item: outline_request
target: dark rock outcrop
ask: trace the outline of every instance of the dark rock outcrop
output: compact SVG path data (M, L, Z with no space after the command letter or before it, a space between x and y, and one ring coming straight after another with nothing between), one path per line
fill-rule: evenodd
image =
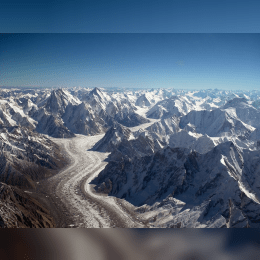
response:
M3 228L50 228L55 227L55 223L50 215L50 212L46 209L37 201L19 188L5 184L0 182L0 227Z

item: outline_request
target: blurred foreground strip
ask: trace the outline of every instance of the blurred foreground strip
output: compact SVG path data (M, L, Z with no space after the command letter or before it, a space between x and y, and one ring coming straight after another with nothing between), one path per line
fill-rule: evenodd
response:
M173 229L169 230L163 229L143 230L129 229L40 229L35 230L29 229L10 229L8 230L1 230L0 253L2 260L17 259L32 259L36 260L40 259L49 260L55 259L72 260L89 260L146 259L192 260L217 259L228 260L235 259L259 259L260 230L253 229L209 230L187 229L177 230Z

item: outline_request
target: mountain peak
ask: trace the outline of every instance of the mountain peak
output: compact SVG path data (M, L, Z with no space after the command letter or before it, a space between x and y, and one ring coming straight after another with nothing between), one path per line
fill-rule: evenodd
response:
M92 94L100 96L102 95L102 91L98 88L96 87L91 91L90 91L89 95L94 95Z
M57 90L52 90L51 95L47 98L45 103L44 104L45 108L53 113L64 113L65 109L68 104L71 104L76 105L81 103L77 98L72 96L69 92L63 89L55 89Z
M116 122L113 122L112 126L110 128L106 133L104 137L97 143L96 144L93 149L97 151L111 151L115 147L122 142L123 139L128 139L126 140L134 139L134 137L131 131L131 130Z
M104 92L100 89L96 87L95 87L92 91L91 90L86 98L88 102L92 102L96 103L97 102L102 106L103 106L111 101L111 97L106 93ZM92 105L94 105L93 103Z
M147 94L142 94L142 95L138 97L135 104L138 106L142 106L140 107L146 106L150 106L151 104L151 103L148 97L147 98Z

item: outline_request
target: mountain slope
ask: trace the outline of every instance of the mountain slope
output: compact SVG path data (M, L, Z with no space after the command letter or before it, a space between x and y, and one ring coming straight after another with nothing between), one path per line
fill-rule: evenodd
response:
M147 117L157 119L170 117L175 115L175 116L179 117L185 115L193 109L195 109L194 105L185 97L179 96L172 96L171 98L160 101L147 112Z
M158 134L158 135L165 136L170 135L179 131L179 123L180 119L176 116L175 116L164 119L162 119L158 122L156 122L146 129L147 131Z
M258 176L260 168L259 165L260 151L241 150L231 142L227 142L217 146L205 154L199 154L184 148L172 148L168 147L161 150L150 156L145 156L140 158L136 157L131 160L127 159L109 163L94 181L97 185L96 189L100 192L106 192L110 195L125 199L135 205L140 206L140 212L143 212L145 216L153 215L153 210L160 211L164 211L167 205L168 210L163 213L155 225L166 226L177 225L180 221L182 227L208 227L212 226L217 227L230 225L242 227L238 224L243 220L243 226L255 225L260 207L260 193L258 188L260 179Z
M34 199L20 189L16 187L5 184L0 181L0 227L3 228L48 228L55 227L54 221L50 215L50 212L43 207Z
M135 104L136 105L141 107L145 106L149 106L147 107L151 106L151 102L147 96L148 95L144 94L140 96L139 96L136 101Z
M37 106L42 107L46 108L45 109L45 110L54 115L58 115L56 114L62 115L65 111L67 105L70 104L74 105L82 103L77 99L78 98L72 96L69 92L63 89L58 89L52 91L50 96L44 101L40 104Z
M122 141L122 140L127 139L125 140L133 139L134 137L131 131L126 127L125 127L118 123L114 123L106 133L104 137L98 142L97 142L93 148L93 150L99 151L102 152L110 152L114 150Z
M223 109L231 109L229 108L235 109L237 117L242 121L245 123L254 127L260 127L260 111L251 105L246 98L235 98L233 99L228 101L223 107Z
M64 124L71 132L76 134L93 135L105 132L109 127L113 121L113 119L109 116L102 110L100 112L98 116L92 109L90 105L84 102L80 103L82 104L76 105L68 105L62 118L64 122Z
M231 109L228 110L216 109L215 110L209 111L204 110L200 111L194 111L196 110L190 112L186 115L181 118L180 123L180 127L184 129L190 130L194 129L197 133L206 134L209 136L214 137L234 134L236 135L249 133L255 129L251 126L246 124L239 119L236 114L236 111Z
M28 129L19 127L14 127L12 128L4 128L0 129L0 181L8 184L26 188L34 188L36 185L36 181L52 175L58 169L65 164L65 159L61 156L61 152L59 147L47 138L35 132L29 131Z
M132 132L128 128L121 125L116 122L106 133L104 137L98 142L94 145L93 150L103 152L112 152L109 156L110 161L119 161L124 158L128 158L139 157L146 155L150 155L154 153L154 151L161 147L156 144L152 139L146 136L140 135L136 138L134 136Z

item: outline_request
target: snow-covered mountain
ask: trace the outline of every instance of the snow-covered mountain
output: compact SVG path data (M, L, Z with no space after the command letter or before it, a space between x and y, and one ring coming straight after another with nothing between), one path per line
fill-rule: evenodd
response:
M251 132L255 130L255 128L245 123L241 120L238 117L235 109L231 108L225 109L217 109L210 111L205 110L197 111L193 110L186 115L180 118L180 127L183 129L194 131L202 134L206 134L212 137L222 136L229 135L240 135L245 134Z
M231 142L227 142L217 146L205 154L200 154L184 148L172 148L168 147L161 150L150 156L140 157L142 158L135 157L132 161L125 159L108 165L93 182L97 184L96 189L100 192L105 190L110 195L125 199L135 205L140 206L138 210L144 214L148 219L152 223L159 226L171 227L180 223L180 227L222 227L226 226L235 227L240 227L253 226L257 218L260 207L260 195L258 187L260 179L258 177L259 173L260 151L241 150ZM154 216L160 212L157 221L154 221Z
M36 185L36 181L52 175L58 169L65 164L65 160L61 154L60 148L50 140L44 136L23 127L12 127L8 128L0 128L0 181L9 184L25 188L34 188Z
M245 123L251 126L256 127L260 127L260 111L254 107L248 99L244 98L235 98L233 99L228 101L223 107L223 109L229 110L235 110L237 117Z
M171 98L160 101L147 112L147 117L149 118L153 118L158 119L163 117L164 118L170 117L175 115L179 117L185 115L196 107L188 100L189 99L184 96L172 96Z
M38 122L36 127L36 131L40 133L46 134L53 137L71 137L75 136L73 132L69 131L69 130L64 124L62 117L64 113L66 108L69 104L74 105L81 103L78 99L73 97L70 93L62 89L58 89L52 91L50 95L43 101L37 104L37 106L30 110L29 114L34 120Z
M98 115L93 111L91 106L88 103L84 102L80 103L82 104L77 105L73 105L71 104L67 106L62 118L64 123L64 126L68 128L71 132L76 134L93 135L100 133L102 133L106 131L113 121L114 120L103 111L105 110L101 110Z
M180 119L176 116L175 116L164 119L161 119L160 121L153 124L147 128L145 129L148 131L152 133L155 133L159 135L164 136L170 135L179 131L179 123Z
M111 102L111 97L108 95L104 93L99 89L98 88L94 88L93 90L89 92L85 99L88 104L90 104L90 105L95 112L99 113L102 109L105 110L106 110L106 106Z
M83 94L79 95L80 99L76 96L73 96L68 90L62 89L53 90L42 98L40 102L34 103L23 97L16 101L15 107L20 107L19 122L24 125L30 123L32 124L31 128L35 128L37 132L49 135L50 136L60 138L68 138L73 137L77 134L92 135L105 132L114 120L126 126L135 126L150 121L135 113L136 107L129 101L126 98L114 100L114 98L98 88L96 88L90 91L87 91ZM7 119L5 114L1 117L5 120L10 120L9 124L14 124L10 115ZM9 103L5 99L3 102Z
M260 198L259 188L260 134L260 113L259 109L260 91L230 91L215 89L194 91L171 89L122 89L118 88L108 89L97 88L91 89L80 88L64 89L30 89L14 88L12 89L0 89L0 181L5 194L15 192L10 185L18 186L22 189L36 187L36 181L52 175L65 165L65 160L61 155L61 149L47 137L64 138L73 138L79 135L89 135L106 134L93 147L94 151L110 153L107 160L108 164L93 182L97 191L124 199L136 206L136 213L140 214L152 227L258 227L258 221ZM8 198L8 202L4 207L16 211L15 207ZM15 216L9 215L11 219L16 220ZM8 226L6 219L3 225ZM6 203L3 199L0 203Z
M23 109L21 109L13 99L9 100L0 100L0 124L4 127L22 126L26 127L30 129L34 129L37 123L36 121L31 118L25 113Z
M97 142L93 148L94 150L104 152L110 152L114 150L123 140L129 140L134 139L134 137L131 131L126 127L125 127L118 123L114 123L111 127L106 133L104 137L98 142Z
M132 126L136 126L143 123L149 122L149 121L136 113L136 108L132 102L127 97L123 96L115 98L116 97L111 96L99 89L96 88L91 91L85 99L97 116L103 118L106 114L111 117L116 121L123 125L131 127Z
M149 106L147 107L151 106L151 102L149 96L148 98L147 94L142 94L144 95L139 96L137 99L135 104L138 106L142 107L145 106Z
M106 133L104 137L98 142L97 142L93 148L93 150L101 152L111 152L109 159L111 161L117 161L122 159L120 158L128 158L130 159L134 157L140 157L153 154L156 150L161 148L162 146L158 145L158 141L153 139L148 136L143 135L139 134L136 138L134 133L131 132L128 128L123 126L116 122Z
M188 148L198 152L202 154L207 152L214 148L216 146L213 140L207 135L198 134L190 132L187 132L186 130L182 130L177 133L170 136L169 141L169 146L172 147L179 147Z
M63 89L59 89L52 91L49 97L38 105L39 108L43 107L46 111L50 113L55 115L58 114L62 115L65 111L67 105L69 104L76 105L81 103L78 99L74 97L67 91Z

